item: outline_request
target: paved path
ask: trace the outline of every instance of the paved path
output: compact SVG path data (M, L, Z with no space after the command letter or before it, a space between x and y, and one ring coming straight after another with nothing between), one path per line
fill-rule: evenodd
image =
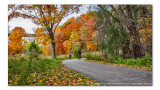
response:
M69 68L77 71L83 74L84 75L89 77L96 81L97 81L105 85L110 86L151 86L152 84L152 71L141 70L133 69L126 68L113 66L101 64L90 62L84 61L84 58L83 58L80 60L75 59L67 60L63 61L62 63L66 65Z

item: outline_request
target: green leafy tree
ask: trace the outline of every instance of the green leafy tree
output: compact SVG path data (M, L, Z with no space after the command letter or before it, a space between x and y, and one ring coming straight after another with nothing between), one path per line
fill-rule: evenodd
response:
M33 48L34 48L37 53L41 51L40 50L39 45L34 41L32 41L28 43L27 46L27 52L30 53L31 53Z
M145 11L149 12L148 11L147 5L98 5L99 9L99 10L101 13L101 18L105 18L103 19L101 19L102 24L98 26L101 27L101 30L106 28L110 28L111 32L112 32L115 39L114 39L117 44L116 46L115 44L116 49L118 47L118 42L120 41L116 40L120 38L116 36L120 35L125 37L129 36L128 40L125 40L125 42L123 42L123 38L121 42L124 44L128 44L130 45L124 45L129 49L128 52L130 55L129 57L137 58L142 57L142 47L141 45L139 31L138 33L139 27L138 28L139 23L138 20L143 17L145 18ZM105 27L105 24L108 23L111 25L109 27ZM125 36L127 35L124 33L123 35L121 32L128 32L126 33L129 35ZM117 27L119 30L115 31ZM111 43L114 42L114 41L111 40ZM104 19L107 18L108 18L108 20ZM142 28L145 28L143 25ZM119 31L120 31L120 33L118 33ZM111 37L110 39L112 39ZM129 43L128 42L129 39Z

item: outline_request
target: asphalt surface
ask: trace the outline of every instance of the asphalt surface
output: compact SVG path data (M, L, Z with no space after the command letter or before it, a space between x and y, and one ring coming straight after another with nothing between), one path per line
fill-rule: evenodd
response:
M127 68L114 66L101 64L90 62L84 61L84 58L81 58L81 60L76 59L66 60L62 62L64 64L69 68L79 72L88 77L96 81L97 81L102 84L108 86L152 86L152 71L140 70L135 69L131 69Z

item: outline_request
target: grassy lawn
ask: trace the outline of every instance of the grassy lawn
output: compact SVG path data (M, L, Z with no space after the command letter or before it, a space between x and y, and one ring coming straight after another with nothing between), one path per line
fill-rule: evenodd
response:
M20 57L18 58L9 58L8 61L8 85L11 86L22 86L26 85L33 86L42 86L46 85L61 86L72 86L83 85L91 86L100 85L99 83L79 73L68 68L64 65L62 64L62 60L53 60L48 58L44 59L45 58L36 60L38 61L32 61L27 59L29 58Z

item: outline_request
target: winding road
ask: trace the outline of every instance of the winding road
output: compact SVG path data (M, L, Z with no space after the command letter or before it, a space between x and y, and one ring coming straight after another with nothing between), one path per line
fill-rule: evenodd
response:
M114 66L101 64L90 62L84 61L84 58L81 58L81 60L76 59L66 60L62 62L65 65L69 68L73 70L77 71L90 78L98 82L107 86L152 86L152 71L140 70L135 69L131 69L127 68Z

